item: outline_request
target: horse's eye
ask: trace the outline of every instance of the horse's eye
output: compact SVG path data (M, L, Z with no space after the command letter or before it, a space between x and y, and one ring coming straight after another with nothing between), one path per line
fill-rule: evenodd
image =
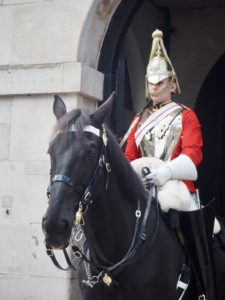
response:
M98 145L95 144L97 143L92 142L88 144L87 147L83 148L85 149L84 152L84 156L89 157L96 157L98 154Z

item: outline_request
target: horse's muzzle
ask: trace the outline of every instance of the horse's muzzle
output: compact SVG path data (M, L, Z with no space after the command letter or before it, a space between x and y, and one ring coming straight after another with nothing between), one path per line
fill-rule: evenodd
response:
M45 237L45 243L55 249L61 249L65 247L68 243L68 242L70 235L70 231L71 233L70 227L68 221L64 220L57 220L57 222L54 222L51 220L46 216L44 216L42 220L42 229L44 233Z

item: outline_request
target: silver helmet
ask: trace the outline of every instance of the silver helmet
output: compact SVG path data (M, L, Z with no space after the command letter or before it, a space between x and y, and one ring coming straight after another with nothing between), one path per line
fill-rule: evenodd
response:
M156 84L164 79L169 78L171 78L171 81L176 83L178 91L180 94L180 89L177 77L175 71L171 62L167 54L163 41L163 32L157 29L153 32L152 37L153 39L151 52L150 55L149 62L147 66L146 79L146 95L148 95L147 82L152 82L150 83Z

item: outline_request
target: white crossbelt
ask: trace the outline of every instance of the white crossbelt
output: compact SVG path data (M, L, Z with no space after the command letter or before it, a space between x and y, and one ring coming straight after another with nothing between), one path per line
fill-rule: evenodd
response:
M122 148L126 141L129 135L138 122L140 118L140 115L136 115L133 121L127 131L123 138L120 142L120 144L119 144L121 148Z
M140 145L141 141L146 133L154 127L166 117L173 112L181 108L181 106L174 102L172 102L162 107L158 110L151 114L147 119L138 129L135 134L136 143L137 147Z

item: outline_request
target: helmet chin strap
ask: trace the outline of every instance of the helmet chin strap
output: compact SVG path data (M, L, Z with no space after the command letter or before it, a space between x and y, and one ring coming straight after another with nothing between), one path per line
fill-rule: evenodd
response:
M166 86L161 89L160 89L156 91L149 90L149 95L152 96L159 96L168 89L170 89L172 84L175 82L174 78L173 76Z

